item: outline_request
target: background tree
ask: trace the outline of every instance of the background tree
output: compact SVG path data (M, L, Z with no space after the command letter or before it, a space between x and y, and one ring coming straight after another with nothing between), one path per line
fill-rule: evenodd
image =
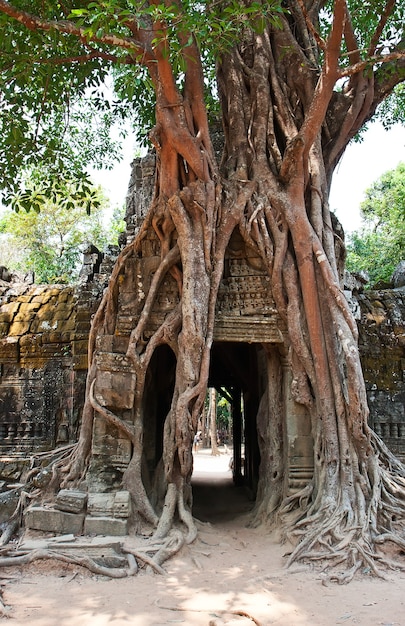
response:
M221 389L219 392L217 406L217 426L220 434L221 442L226 444L230 442L232 434L232 419L230 403L227 398L227 394L225 390Z
M362 229L349 235L347 249L347 266L350 271L366 271L370 278L370 286L375 285L378 281L389 282L395 268L399 262L405 258L405 163L400 163L396 169L386 172L365 191L365 199L361 204L361 212L363 223Z
M92 327L89 350L90 364L80 438L67 472L66 485L83 476L90 453L94 410L119 427L132 442L132 457L123 479L138 511L155 527L155 540L168 536L177 513L190 542L197 536L189 501L192 466L192 443L206 394L217 294L223 270L225 250L235 227L260 257L269 277L277 309L287 328L285 346L293 374L291 393L296 401L306 406L311 416L314 445L314 478L303 491L286 498L282 454L275 433L277 414L263 421L262 446L277 472L262 463L255 522L270 523L282 516L284 528L297 545L289 560L323 558L345 570L339 580L348 580L364 565L375 567L377 544L388 539L404 545L400 535L404 509L404 470L367 426L368 409L357 344L357 329L339 284L340 260L327 200L334 169L350 140L405 77L405 55L403 43L404 6L392 0L313 2L309 0L195 3L184 0L139 3L120 1L71 3L0 1L3 48L1 67L7 101L18 108L24 101L40 115L43 101L49 104L77 89L83 96L90 84L100 85L112 67L117 67L127 104L136 102L136 90L155 105L155 123L149 134L158 160L155 193L147 216L136 239L121 254ZM136 388L131 425L97 403L93 392L97 381L96 337L114 334L117 317L119 277L126 263L143 254L142 241L146 232L155 237L162 258L145 299L135 303L142 310L129 338L126 356L133 366ZM161 516L153 509L142 480L142 396L147 367L157 346L167 343L176 355L176 374L172 402L165 423L162 459L167 488ZM179 303L149 339L142 333L161 280L170 273L177 283ZM211 138L207 92L215 63L225 148L219 164ZM29 84L26 97L20 83ZM266 392L259 410L264 414Z
M213 456L217 456L220 454L218 449L217 432L217 392L215 388L208 388L208 413L207 420L209 424L209 429L211 444L211 453Z
M3 204L9 204L14 196L20 194L26 182L26 171L41 171L41 187L44 192L48 183L52 195L56 181L75 181L77 203L80 199L80 191L85 195L92 184L88 174L88 167L109 169L122 159L121 139L126 136L128 129L126 122L133 116L133 110L112 98L107 78L110 67L95 55L86 56L81 63L82 43L77 44L73 38L55 40L55 34L41 35L32 34L24 40L23 35L18 42L18 62L15 53L15 31L12 25L2 20L3 45L1 55L0 99L0 177L2 181L0 195ZM53 8L49 2L49 9L52 15ZM59 53L55 59L55 48ZM41 203L41 195L36 200Z
M86 186L85 191L73 181L69 183L57 181L51 189L47 180L44 191L43 178L36 172L26 179L24 188L10 199L12 209L5 210L0 218L0 233L2 237L2 248L0 254L0 262L11 270L34 271L36 283L65 283L77 281L82 262L83 245L90 242L101 250L108 244L118 244L118 229L124 230L125 222L117 216L108 226L104 224L107 201L103 196L100 188ZM84 209L83 204L87 206L88 212Z

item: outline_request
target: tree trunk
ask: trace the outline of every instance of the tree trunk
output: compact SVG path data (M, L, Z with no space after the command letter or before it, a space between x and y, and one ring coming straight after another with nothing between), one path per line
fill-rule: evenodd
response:
M262 478L257 509L257 519L281 514L290 538L300 540L289 561L317 552L334 562L347 558L349 577L367 560L375 537L386 527L392 528L394 518L403 508L403 503L392 503L393 491L403 488L403 469L389 479L383 458L378 458L376 448L379 444L367 424L368 408L357 343L357 329L339 285L333 230L328 205L329 184L333 169L327 167L322 148L324 141L322 125L310 129L312 108L314 119L319 113L314 106L318 88L317 109L326 110L332 93L326 82L312 91L301 92L311 80L306 76L302 85L289 73L297 70L296 62L289 64L289 57L296 55L296 50L285 51L291 40L288 29L261 36L252 34L239 46L238 53L224 56L219 72L223 108L227 127L234 130L226 134L224 162L227 179L255 180L256 188L240 220L240 227L247 240L256 246L269 272L278 309L288 327L287 347L293 369L294 400L305 405L311 412L315 471L311 486L280 504L283 497L278 470L274 479ZM268 426L263 429L263 460L274 447L274 434ZM285 104L286 90L291 92L289 103L296 97L302 108L294 113ZM377 502L382 497L390 511L380 509ZM284 107L279 106L279 98L284 99ZM278 58L283 48L283 62Z
M214 456L218 456L219 454L217 439L217 394L215 388L211 388L208 390L209 398L209 420L210 426L211 448L211 454Z

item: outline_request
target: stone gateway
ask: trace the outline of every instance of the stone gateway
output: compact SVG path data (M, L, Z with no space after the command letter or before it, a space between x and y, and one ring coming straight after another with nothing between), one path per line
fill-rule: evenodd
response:
M74 286L40 286L3 279L0 284L0 462L2 481L16 481L29 466L29 456L76 442L84 399L90 323L106 287L117 249L102 255L90 246L86 251L80 285ZM276 480L286 482L291 493L307 484L313 472L313 447L310 419L303 405L296 403L291 394L291 375L284 340L285 328L273 302L269 279L259 257L254 254L236 228L228 245L215 315L214 336L208 386L224 389L230 401L233 423L234 481L246 486L255 497L262 487L260 467L273 463L264 444L271 428L274 436L284 432L278 443L288 461L283 476L278 475L279 467L271 468ZM121 484L132 455L132 437L105 418L105 412L115 413L131 432L134 427L132 411L137 380L131 361L126 356L130 335L140 314L159 262L157 237L149 234L142 242L142 255L125 263L118 281L120 307L112 332L106 332L97 338L97 377L91 396L96 407L90 464L86 483L87 493L61 490L52 510L39 506L28 509L25 520L27 527L58 533L127 534L131 509L129 494ZM405 457L404 367L405 361L405 294L402 288L365 293L359 284L352 280L346 293L356 311L363 368L368 392L371 426L397 455ZM163 431L173 392L176 358L169 344L157 346L146 375L142 405L144 482L151 487L159 478L163 445ZM128 195L125 240L133 238L143 220L150 195L154 171L154 158L150 155L145 159L135 161ZM143 332L149 338L178 303L176 278L168 274L161 284Z

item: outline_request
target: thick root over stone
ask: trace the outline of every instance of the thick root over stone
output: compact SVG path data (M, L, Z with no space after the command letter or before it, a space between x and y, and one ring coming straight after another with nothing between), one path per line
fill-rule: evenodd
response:
M80 550L80 545L72 544L70 549L55 548L51 547L22 550L14 549L3 550L0 559L0 567L10 567L26 565L35 561L49 559L80 566L95 574L112 578L121 578L133 576L144 566L149 567L156 573L162 575L166 574L162 564L177 553L184 544L184 538L181 532L173 529L163 541L152 540L141 546L136 548L126 545L119 545L117 557L111 560L118 561L118 566L110 565L107 556L100 559L88 556L84 547L81 554L76 553ZM77 549L73 555L71 547Z

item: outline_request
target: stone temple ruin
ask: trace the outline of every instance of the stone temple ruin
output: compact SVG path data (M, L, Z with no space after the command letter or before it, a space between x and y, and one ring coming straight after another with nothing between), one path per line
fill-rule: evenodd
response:
M90 245L85 252L80 284L76 286L41 286L13 280L5 275L0 281L0 479L4 488L17 481L30 466L32 456L76 441L83 407L87 364L87 344L91 320L107 284L118 249L102 254ZM233 419L234 480L247 487L254 496L257 488L260 462L260 422L257 418L260 400L266 390L278 395L277 401L284 421L286 437L284 444L288 461L288 487L291 492L306 484L312 475L313 459L310 420L303 407L294 402L289 392L290 372L283 345L284 328L273 303L269 280L262 268L260 259L253 256L236 230L230 242L218 300L209 386L226 388L230 399ZM364 292L359 282L348 276L346 294L354 308L359 330L359 342L370 407L370 424L396 454L405 458L405 287L400 286L385 290ZM131 442L96 413L92 454L85 493L62 490L57 497L55 509L32 507L26 512L26 527L60 533L122 535L127 533L130 508L128 493L121 490L121 478L131 456ZM133 304L140 300L134 289L145 292L158 261L157 243L153 238L143 241L143 257L126 264L120 283L120 310L114 334L98 338L98 364L102 374L96 379L95 398L102 407L112 408L122 419L130 419L133 395L131 366L125 356L129 336L138 313ZM144 398L145 475L153 482L162 451L163 425L170 405L176 359L169 347L161 346L156 351L151 362ZM134 161L127 203L125 241L133 238L146 212L154 179L154 157ZM172 309L177 297L174 279L167 277L159 293L146 333L151 333L162 318ZM274 384L274 370L280 373L281 387Z

